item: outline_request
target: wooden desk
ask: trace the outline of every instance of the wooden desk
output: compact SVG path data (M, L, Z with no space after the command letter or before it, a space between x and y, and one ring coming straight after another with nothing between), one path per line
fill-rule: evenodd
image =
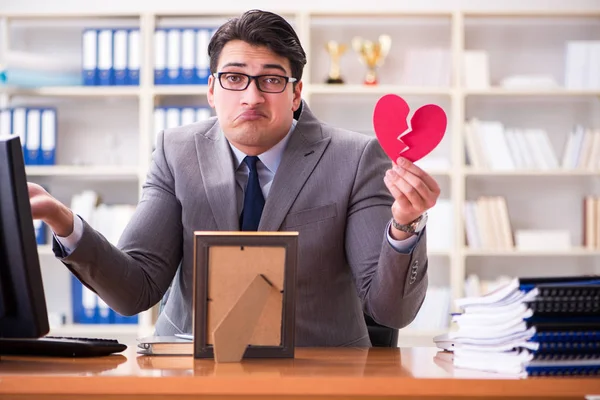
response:
M238 364L216 364L211 360L195 360L191 357L138 356L132 347L123 355L91 359L74 359L3 357L0 361L0 398L21 399L33 398L94 400L99 398L132 399L195 398L212 399L250 398L257 399L336 399L397 398L408 399L505 398L584 399L585 395L600 394L600 378L549 378L503 379L497 376L474 371L454 370L452 366L433 359L438 351L434 348L370 349L337 348L333 349L297 349L295 359L265 360L246 360Z

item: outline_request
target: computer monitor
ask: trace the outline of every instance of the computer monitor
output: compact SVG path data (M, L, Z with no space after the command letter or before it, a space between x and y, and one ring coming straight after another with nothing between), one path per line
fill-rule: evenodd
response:
M18 136L0 137L0 338L39 338L49 333L49 324L33 223L21 143Z

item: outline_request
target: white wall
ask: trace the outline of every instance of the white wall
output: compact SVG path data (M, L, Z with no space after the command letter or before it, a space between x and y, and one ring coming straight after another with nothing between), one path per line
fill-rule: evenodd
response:
M346 9L359 10L367 10L374 9L383 11L390 10L453 10L457 9L468 10L526 9L551 10L600 10L600 0L453 0L381 0L371 1L355 0L351 2L344 0L310 0L286 2L279 0L255 0L251 2L244 0L235 0L223 2L200 0L105 0L101 1L77 0L0 0L0 12L25 12L29 13L102 11L107 12L172 11L182 10L199 12L214 9L244 10L250 8L258 8L278 11L310 9L315 10L342 10Z

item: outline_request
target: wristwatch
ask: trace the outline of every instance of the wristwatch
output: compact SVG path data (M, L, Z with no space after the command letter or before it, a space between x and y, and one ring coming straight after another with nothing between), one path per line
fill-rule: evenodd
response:
M424 228L426 224L428 216L426 212L411 222L407 224L400 224L392 218L392 223L393 227L401 231L408 233L417 233L421 232Z

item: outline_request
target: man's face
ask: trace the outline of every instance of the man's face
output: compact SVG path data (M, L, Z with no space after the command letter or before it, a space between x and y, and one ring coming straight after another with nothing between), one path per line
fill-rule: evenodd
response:
M258 155L268 150L280 141L287 133L291 126L294 111L300 107L302 82L297 82L295 90L292 83L288 83L284 91L280 93L266 93L259 90L254 79L245 90L237 91L227 90L222 87L215 76L209 76L208 100L211 107L215 108L222 130L229 141L240 150L249 155ZM217 72L237 72L253 76L260 75L277 75L291 77L291 70L289 60L274 53L264 46L253 46L238 39L227 43L222 50L218 63ZM236 78L232 77L228 80L232 85L236 84Z

